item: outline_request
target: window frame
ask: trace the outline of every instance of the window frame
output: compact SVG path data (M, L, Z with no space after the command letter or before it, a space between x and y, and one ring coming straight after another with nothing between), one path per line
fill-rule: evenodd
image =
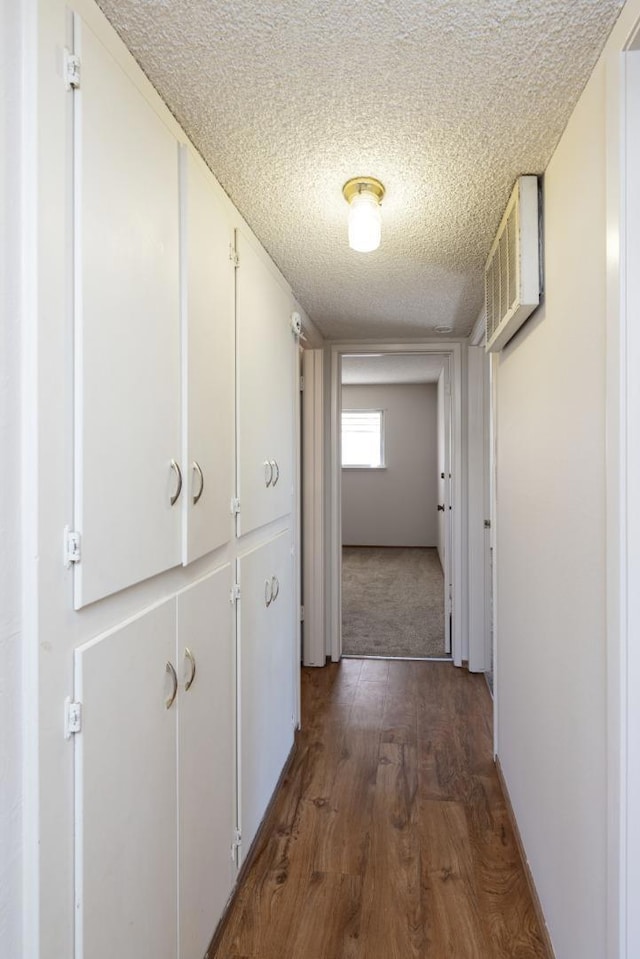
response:
M340 422L340 450L341 460L340 465L342 470L361 470L370 471L385 470L387 466L386 460L385 409L381 408L347 408L345 407L341 409ZM380 463L377 465L355 464L345 464L342 462L343 448L343 418L345 413L360 414L371 414L375 413L379 415L379 435Z

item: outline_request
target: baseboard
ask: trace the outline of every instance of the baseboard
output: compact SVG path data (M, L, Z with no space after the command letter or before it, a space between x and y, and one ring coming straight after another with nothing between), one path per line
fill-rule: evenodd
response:
M392 545L386 544L351 544L343 543L342 548L373 549L437 549L437 546L411 545L406 545L396 544Z
M501 767L500 760L496 756L495 764L508 815L514 834L527 881L530 891L543 942L548 953L549 959L555 959L555 955L542 907L531 871L518 825L513 808L505 778Z
M256 859L261 847L262 841L266 840L271 817L279 791L292 765L297 749L297 734L270 800L249 850L238 872L233 888L204 959L208 959L215 954L223 935L233 906L245 877Z

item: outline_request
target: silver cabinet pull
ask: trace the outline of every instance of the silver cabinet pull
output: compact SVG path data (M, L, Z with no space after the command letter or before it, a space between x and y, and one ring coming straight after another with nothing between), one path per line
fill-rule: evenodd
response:
M165 699L165 709L170 709L174 702L178 691L178 681L176 672L171 662L167 661L165 670L172 680L172 693Z
M188 691L193 683L196 675L196 664L195 659L192 653L188 647L185 647L185 653L184 651L185 658L189 661L191 669L189 678L185 682L185 686L184 684L185 691Z
M268 579L265 581L264 592L265 606L268 608L271 604L273 600L272 581Z
M280 476L280 472L278 464L276 460L271 460L270 463L273 477L273 470L275 470L275 478L272 478L272 486L275 487L278 481Z
M177 484L175 492L170 498L170 505L174 506L180 496L182 489L182 474L179 466L175 459L172 459L170 465L172 470L175 472L177 480Z
M280 585L277 576L273 576L271 582L271 592L272 602L275 602L279 594Z
M196 473L199 477L200 483L198 492L192 496L193 505L197 504L201 497L204 489L204 478L202 470L198 462L194 460L192 464L192 468Z
M271 486L273 481L273 466L271 461L265 460L263 465L264 467L264 473L265 485L267 488Z

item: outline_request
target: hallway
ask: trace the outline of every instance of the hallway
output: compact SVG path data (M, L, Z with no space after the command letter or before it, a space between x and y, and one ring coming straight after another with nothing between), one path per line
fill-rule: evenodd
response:
M252 864L231 909L220 940L207 959L480 959L549 959L540 933L491 755L492 744L490 699L483 678L443 663L346 660L323 669L303 669L303 725L295 757L277 797Z

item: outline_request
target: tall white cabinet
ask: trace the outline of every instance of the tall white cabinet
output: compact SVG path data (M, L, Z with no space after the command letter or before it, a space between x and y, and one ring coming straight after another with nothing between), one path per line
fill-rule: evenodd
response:
M183 520L182 561L185 565L229 541L230 502L234 488L234 447L235 443L234 382L235 356L234 327L234 263L230 255L233 230L219 197L213 187L211 174L189 146L183 145L180 152L181 194L181 280L183 387L183 462L186 487L182 498Z
M73 151L69 158L73 197L73 335L68 344L73 367L74 538L78 552L67 551L74 606L74 700L82 721L73 729L75 776L74 904L75 959L203 959L293 745L297 714L296 556L294 551L296 340L291 324L295 304L292 293L168 112L147 94L140 73L114 54L120 42L105 25L96 31L74 13L74 52L80 56L80 85L73 93Z
M293 389L295 345L291 327L291 317L295 304L290 292L275 281L265 261L243 230L237 230L236 241L238 259L237 288L238 398L238 486L241 509L238 519L240 533L245 534L291 512L293 492Z
M240 762L240 824L243 842L242 855L250 848L293 743L295 719L292 667L294 660L291 623L293 576L292 540L288 530L272 540L250 551L238 561L238 575L242 597L239 615L239 682L240 696L239 724Z
M180 563L180 506L175 498L180 481L181 431L180 390L179 191L177 140L89 27L76 14L74 28L76 49L82 62L82 83L74 95L74 317L75 339L75 531L79 533L82 562L75 566L75 601L76 609Z

